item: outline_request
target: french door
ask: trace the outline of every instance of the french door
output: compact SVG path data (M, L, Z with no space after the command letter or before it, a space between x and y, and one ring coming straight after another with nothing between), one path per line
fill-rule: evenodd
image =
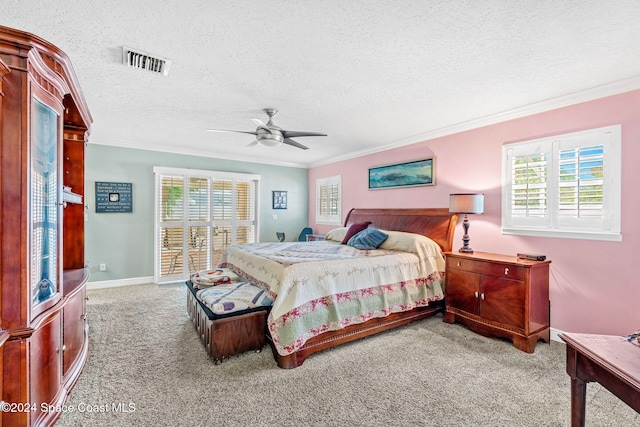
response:
M259 176L254 175L155 167L154 171L156 178L155 281L159 283L185 280L196 271L215 268L225 248L232 244L257 242L258 224L257 217Z

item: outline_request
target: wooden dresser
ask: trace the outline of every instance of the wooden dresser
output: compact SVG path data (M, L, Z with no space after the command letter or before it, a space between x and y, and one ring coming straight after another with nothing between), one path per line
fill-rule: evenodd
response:
M548 343L550 338L549 309L549 261L531 261L519 259L513 256L477 252L472 254L446 253L445 315L443 320L448 323L460 322L476 332L486 336L510 338L518 349L530 353L534 352L537 341L541 339Z
M88 277L84 255L84 150L89 128L92 120L68 57L55 46L34 35L0 26L0 345L0 394L3 410L0 414L0 425L15 426L52 425L61 413L54 408L60 408L84 367L88 346L85 307L85 288Z

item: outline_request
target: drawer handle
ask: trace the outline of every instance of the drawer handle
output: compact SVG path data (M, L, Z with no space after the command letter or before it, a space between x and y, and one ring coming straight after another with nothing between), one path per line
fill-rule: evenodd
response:
M485 295L483 292L481 295L481 299L484 300L485 300Z
M475 295L475 297L478 298L479 296L479 294L476 290Z
M457 261L457 267L460 267L461 265L461 261Z
M509 274L509 268L505 268L504 270L504 274L507 275Z

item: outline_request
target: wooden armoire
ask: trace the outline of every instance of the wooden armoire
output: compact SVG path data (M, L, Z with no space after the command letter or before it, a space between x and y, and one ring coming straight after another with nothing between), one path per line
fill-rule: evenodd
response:
M85 365L88 345L85 309L86 287L88 276L84 255L84 149L92 120L70 61L66 54L52 44L34 35L0 26L0 369L0 396L1 400L0 425L7 426L52 425L59 416L61 408Z

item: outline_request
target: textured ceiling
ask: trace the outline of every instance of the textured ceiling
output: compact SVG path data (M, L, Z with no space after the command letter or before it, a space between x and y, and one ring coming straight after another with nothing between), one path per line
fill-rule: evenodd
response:
M637 49L640 38L640 1L455 0L429 1L403 0L298 1L126 0L3 0L0 25L27 31L45 39L62 49L71 59L94 120L90 141L94 143L307 167L420 140L443 129L623 81L637 82L640 71L640 56ZM255 138L245 134L205 132L210 128L256 130L249 117L265 118L262 107L278 108L274 123L285 129L328 133L328 137L306 137L296 139L311 148L305 151L288 146L245 148ZM168 77L122 66L122 45L172 60Z

